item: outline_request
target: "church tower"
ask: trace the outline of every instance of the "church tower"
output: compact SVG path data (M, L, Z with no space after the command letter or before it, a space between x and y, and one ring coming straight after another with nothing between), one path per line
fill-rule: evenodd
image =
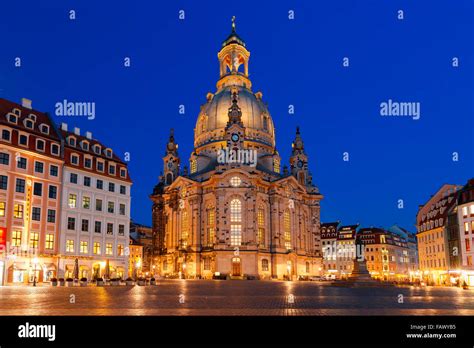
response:
M222 45L222 49L219 51L218 55L220 71L220 79L217 84L217 88L219 89L225 86L233 85L237 85L251 89L251 83L248 78L249 74L248 68L248 64L250 53L246 48L245 43L236 32L235 23L235 16L232 19L232 31Z
M306 186L310 186L310 176L308 170L308 159L306 154L304 150L304 143L301 137L299 127L297 127L296 132L295 140L292 144L292 154L290 158L290 168L291 175L293 175L301 185Z
M180 165L180 159L178 153L178 145L175 141L174 136L174 130L171 128L170 133L169 140L166 146L165 157L164 155L163 160L164 170L163 168L165 184L167 186L171 184L179 175Z

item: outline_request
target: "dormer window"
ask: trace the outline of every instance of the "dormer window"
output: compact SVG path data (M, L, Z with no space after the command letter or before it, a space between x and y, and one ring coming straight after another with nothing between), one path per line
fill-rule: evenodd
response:
M37 116L33 114L29 114L28 118L29 116L29 120L30 119L34 122L38 121L37 120Z
M19 116L21 115L21 113L20 109L14 108L12 111L12 112L14 115Z
M109 174L111 175L115 175L115 169L116 169L115 165L110 165L109 163Z
M96 154L100 154L101 152L101 147L98 145L94 145L93 149Z
M110 149L106 149L105 152L106 157L107 157L111 158L112 156L112 150Z
M17 124L18 118L18 116L13 114L8 114L7 117L8 121L11 123Z
M38 151L42 151L42 153L45 149L45 141L41 139L37 139L36 142L36 148Z
M49 134L49 126L44 124L41 124L40 127L40 131L44 134Z
M79 156L74 154L71 154L71 163L74 165L78 165L79 163Z
M70 136L68 141L70 146L71 146L75 147L76 145L76 139L72 137L71 138Z
M82 149L86 151L89 151L89 143L86 141L82 141Z
M34 125L34 122L30 119L25 119L24 122L25 127L31 129L33 129Z
M122 168L120 170L120 175L122 178L126 178L127 172L126 174L126 169Z

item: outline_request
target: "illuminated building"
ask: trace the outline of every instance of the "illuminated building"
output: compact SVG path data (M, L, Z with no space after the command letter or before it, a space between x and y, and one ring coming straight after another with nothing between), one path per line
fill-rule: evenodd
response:
M31 101L23 98L22 105L0 98L0 241L2 250L0 258L0 284L11 283L18 284L32 282L42 282L55 276L59 246L59 217L62 171L61 140L48 114L32 109Z
M68 130L67 124L63 123L60 130L64 143L64 161L62 196L60 258L60 276L73 277L74 264L77 257L79 264L79 278L94 279L106 275L105 266L109 265L109 278L122 278L126 277L128 265L126 249L129 242L130 208L131 200L130 196L131 182L126 163L121 160L111 149L92 137L90 132L80 133L80 129Z
M153 243L152 228L132 221L130 224L130 237L134 239L136 243L143 246L142 271L146 273L147 272L153 272Z
M419 266L422 277L428 284L450 284L449 273L451 268L449 255L451 251L449 249L447 227L447 218L452 208L456 206L457 195L457 191L460 187L456 185L445 184L423 205L419 209L417 216L417 234L418 244Z
M356 249L356 235L359 224L353 225L341 226L338 230L336 241L336 266L338 271L338 275L343 278L349 276L352 272L354 264L354 258L358 257L358 252Z
M220 76L216 93L207 93L207 101L201 108L194 131L194 148L190 157L190 166L181 170L181 160L174 134L171 133L163 159L164 167L163 176L151 195L152 204L155 262L161 275L191 278L210 278L214 276L234 278L283 279L296 279L319 274L321 267L321 252L319 227L321 194L313 182L308 166L308 160L300 130L297 129L290 159L290 168L281 170L281 160L276 148L274 124L261 92L254 93L249 75L249 52L244 41L236 34L234 22L232 32L223 43L218 55Z
M466 185L458 192L457 211L459 232L460 248L460 256L461 280L464 284L465 281L468 286L474 286L474 216L474 179L470 179Z
M403 235L387 230L380 228L371 227L360 229L357 236L364 248L364 256L367 262L367 268L373 278L392 281L403 281L414 280L415 273L418 271L415 255L412 248L410 248L407 236Z
M141 276L143 269L143 246L138 243L132 236L130 236L129 243L128 271L128 277L135 278Z
M335 222L321 223L320 227L321 235L321 241L323 258L322 263L322 274L334 274L338 273L336 253L336 244L338 232L339 221Z

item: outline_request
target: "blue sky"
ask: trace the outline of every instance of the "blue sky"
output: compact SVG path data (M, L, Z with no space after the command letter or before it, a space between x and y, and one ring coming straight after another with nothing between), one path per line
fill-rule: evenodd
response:
M474 4L471 0L443 1L254 1L225 2L219 1L116 1L52 1L47 4L20 0L3 4L0 14L0 30L3 34L0 55L0 97L19 102L22 97L32 99L34 108L54 114L54 103L64 100L96 102L96 119L54 116L56 121L79 127L113 148L120 155L131 152L130 172L134 181L132 192L132 218L141 223L151 224L151 203L148 197L162 170L162 158L170 127L174 128L182 161L187 163L193 144L193 130L198 112L207 92L214 92L218 74L217 50L230 31L230 17L237 16L237 30L251 52L250 71L254 91L262 91L275 123L278 149L284 161L288 161L296 126L300 125L314 179L324 197L322 204L322 221L339 220L344 224L360 223L366 226L389 226L395 222L413 231L417 209L444 183L464 184L474 173L473 101L474 79L473 60ZM407 117L380 117L380 103L389 100L420 103L421 117L416 121ZM342 67L342 57L350 57L350 67ZM123 67L124 57L131 57L131 68ZM459 68L452 67L452 57L459 57ZM22 67L14 67L15 56L22 59ZM76 20L69 20L69 10L76 10ZM288 20L288 10L295 10L295 20ZM459 152L459 162L452 162L452 152ZM404 199L404 209L397 209L397 199ZM180 103L186 106L185 116L178 113ZM288 115L289 104L295 105L295 115ZM349 152L350 161L342 161L342 152ZM178 18L179 10L185 10L185 21ZM397 19L397 12L404 10L404 20Z

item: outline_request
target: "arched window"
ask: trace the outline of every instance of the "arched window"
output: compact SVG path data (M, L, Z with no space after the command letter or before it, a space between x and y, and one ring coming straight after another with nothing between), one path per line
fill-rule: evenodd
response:
M301 239L300 239L302 244L301 247L307 249L309 249L308 237L306 229L306 216L304 213L302 218L301 225Z
M268 131L268 118L265 114L263 117L263 129L266 131Z
M214 207L208 207L207 212L207 241L208 245L213 245L215 241L215 211Z
M289 210L287 208L284 213L284 238L285 246L287 249L291 249L291 219Z
M275 158L274 161L274 172L279 173L280 173L280 160L279 158Z
M189 225L188 214L187 210L182 210L181 215L181 247L185 248L188 244L189 230Z
M240 246L242 241L242 224L241 226L242 218L242 202L238 199L233 199L230 203L230 211L231 233L231 246Z
M166 176L166 184L169 185L171 184L173 180L173 176L172 173L168 173Z
M194 159L192 160L191 161L190 170L192 174L197 172L197 161L198 160Z
M231 186L235 187L239 187L241 185L241 181L240 177L236 176L235 176L231 178L230 181Z
M269 263L267 259L262 259L262 265L261 263L262 271L268 271L269 269Z
M257 215L258 229L258 241L257 241L260 246L264 246L265 244L265 213L264 206L260 205L258 209Z

